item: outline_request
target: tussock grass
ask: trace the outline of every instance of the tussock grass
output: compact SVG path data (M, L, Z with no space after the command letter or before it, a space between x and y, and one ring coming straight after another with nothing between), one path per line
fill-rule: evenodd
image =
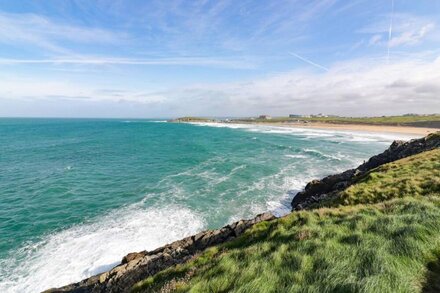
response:
M440 234L439 149L379 167L344 193L343 202L347 206L326 207L305 211L296 212L275 221L259 223L236 240L211 248L187 263L170 268L140 282L132 290L140 292L330 292L438 292L440 275Z

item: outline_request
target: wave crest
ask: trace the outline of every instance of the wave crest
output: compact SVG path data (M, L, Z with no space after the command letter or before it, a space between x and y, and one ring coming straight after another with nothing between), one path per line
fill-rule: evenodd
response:
M0 275L4 278L0 282L0 292L38 292L53 287L57 287L81 280L105 271L120 263L123 256L130 252L154 249L160 246L201 231L204 227L204 223L200 216L188 209L177 206L171 206L159 208L144 208L139 205L133 205L112 212L90 223L76 226L48 236L42 241L23 247L10 258L3 261L0 265L3 271ZM10 269L16 261L21 261L21 265L14 269Z

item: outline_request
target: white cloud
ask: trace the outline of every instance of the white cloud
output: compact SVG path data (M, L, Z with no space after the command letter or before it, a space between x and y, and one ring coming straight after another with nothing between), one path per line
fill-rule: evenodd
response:
M36 100L50 100L54 101L73 100L92 100L97 102L108 101L112 101L116 102L123 101L128 101L145 104L156 103L161 103L167 100L166 97L154 95L148 95L141 91L113 89L107 89L105 90L62 80L48 80L36 78L22 78L4 77L0 79L0 97L12 99L29 101Z
M164 92L162 94L178 107L178 114L210 115L255 115L259 113L267 113L275 115L285 115L290 112L301 113L321 112L348 115L376 115L412 112L440 112L440 88L435 85L440 84L440 58L435 61L403 61L386 64L383 60L362 60L346 62L331 67L327 73L315 73L300 71L289 72L245 83L202 85L194 86L183 89Z
M414 45L419 43L427 34L428 33L433 30L435 26L433 23L429 23L417 29L406 31L405 31L394 37L390 39L390 47L396 47L402 45Z
M427 113L440 112L440 58L432 59L423 61L405 60L386 62L382 59L365 59L348 61L331 66L328 72L319 72L299 70L282 73L246 82L207 84L195 84L184 87L151 92L147 89L135 91L123 88L102 90L102 88L84 87L71 83L31 79L27 80L4 78L0 80L0 96L20 99L24 97L28 100L49 99L53 101L71 99L83 104L91 102L114 103L113 109L117 109L120 103L149 106L142 112L144 116L166 116L192 115L237 116L255 115L259 113L266 113L274 115L285 115L291 113L314 113L318 112L347 115L380 115L413 112Z

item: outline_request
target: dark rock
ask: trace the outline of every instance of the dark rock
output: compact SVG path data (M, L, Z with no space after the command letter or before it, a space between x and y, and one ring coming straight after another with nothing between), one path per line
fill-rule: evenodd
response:
M123 258L121 262L123 264L125 264L135 259L141 258L146 255L144 254L147 252L133 252L135 253L130 253L123 257Z
M211 246L217 245L238 237L255 224L264 221L269 221L277 218L270 213L263 213L250 220L241 220L220 229L204 231L197 234L172 243L156 249L150 252L146 251L130 253L123 258L121 264L106 272L89 278L82 281L59 288L50 289L44 292L73 292L77 293L90 292L129 292L134 284L171 266L187 261L196 254Z
M340 190L344 189L349 185L349 181L340 181L342 182L337 182L333 187L338 190Z

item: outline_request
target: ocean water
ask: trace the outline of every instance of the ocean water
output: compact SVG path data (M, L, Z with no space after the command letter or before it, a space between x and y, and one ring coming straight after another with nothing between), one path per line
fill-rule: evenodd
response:
M48 119L0 119L0 292L35 292L77 281L106 270L117 264L126 253L154 248L205 229L217 228L241 218L248 218L265 211L271 211L278 215L288 213L293 195L310 180L356 166L369 157L386 149L393 139L409 137L366 133L286 128L249 125L178 124L147 120Z

